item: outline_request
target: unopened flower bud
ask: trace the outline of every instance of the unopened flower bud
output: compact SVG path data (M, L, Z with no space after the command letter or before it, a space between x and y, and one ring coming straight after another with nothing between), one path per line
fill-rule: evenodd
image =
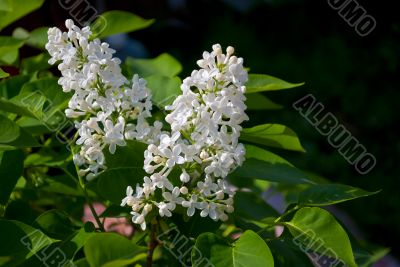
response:
M180 189L180 193L185 195L186 194L188 193L188 188L184 186L183 185Z
M216 194L216 198L220 200L224 198L224 194L222 190L218 191Z
M144 206L144 210L146 214L150 212L152 209L152 205L151 204L147 204Z
M227 211L225 212L232 213L234 211L234 207L231 205L226 205L225 210Z
M184 171L180 176L180 180L184 183L186 183L190 181L190 176Z
M153 159L153 160L156 164L160 164L162 162L162 158L159 156L155 156Z
M201 151L200 156L201 160L202 158L203 160L208 158L209 156L208 152L204 150L202 151Z
M227 54L229 55L232 55L234 52L234 48L232 46L228 46L226 52L227 50Z

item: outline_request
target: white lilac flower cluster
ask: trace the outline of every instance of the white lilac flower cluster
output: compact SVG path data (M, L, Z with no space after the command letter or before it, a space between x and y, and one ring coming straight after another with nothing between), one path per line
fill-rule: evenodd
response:
M90 179L94 177L101 171L106 168L103 150L106 146L113 155L117 146L126 146L126 140L135 139L149 143L153 143L159 135L162 125L159 121L151 127L146 120L151 114L152 103L149 91L146 87L146 81L137 75L133 76L132 80L128 80L121 74L120 59L112 57L115 52L107 43L101 43L99 39L90 40L91 32L89 27L80 28L75 25L72 20L66 20L66 26L69 32L63 32L57 28L50 28L48 32L48 41L46 48L51 56L49 63L53 64L60 62L58 68L63 76L58 80L64 92L73 91L73 95L65 112L67 117L75 119L75 126L78 131L79 137L75 143L80 146L80 151L74 155L74 163L80 167L80 175Z
M155 205L160 216L172 216L172 211L179 205L185 209L188 216L193 216L196 210L200 210L200 216L225 221L233 210L233 192L224 179L227 175L244 161L245 149L243 145L237 142L242 128L240 124L248 118L245 112L245 83L248 77L243 65L243 59L233 55L234 51L233 47L228 47L225 55L219 44L213 46L213 52L203 52L203 58L197 62L201 69L192 71L191 76L186 78L181 86L182 94L176 98L172 105L165 108L171 112L165 118L172 128L170 133L161 133L158 141L149 145L145 153L144 170L150 175L145 177L143 185L136 185L136 193L131 187L127 187L127 195L122 201L121 206L129 205L132 209L132 222L140 225L142 229L146 228L146 217ZM174 181L174 176L179 178Z

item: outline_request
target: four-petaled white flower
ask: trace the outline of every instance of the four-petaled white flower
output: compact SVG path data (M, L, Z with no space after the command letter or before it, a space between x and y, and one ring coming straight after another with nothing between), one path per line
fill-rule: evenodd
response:
M187 215L192 217L198 208L202 217L208 216L212 219L224 221L228 219L227 213L233 212L233 191L223 180L232 170L241 165L244 160L245 150L243 145L238 142L242 128L240 124L248 118L245 112L245 88L244 84L247 80L247 72L243 66L243 59L233 55L234 51L233 47L228 47L225 55L219 45L213 45L213 52L203 52L203 58L197 62L201 69L192 71L191 76L184 79L181 86L182 92L166 110L170 112L165 119L171 126L171 133L162 132L154 142L150 143L144 154L144 169L151 177L144 177L145 199L150 200L158 208L160 216L170 216L177 205L187 208ZM164 200L158 202L151 198L156 190L160 190ZM176 180L170 176L178 173L181 185L172 183Z
M148 147L144 154L144 171L150 175L144 177L142 185L137 185L135 193L130 185L126 191L126 197L122 199L121 206L131 206L132 222L146 230L146 217L153 207L157 207L159 215L169 217L178 205L187 208L187 216L193 216L198 208L200 216L225 221L233 210L233 192L223 179L244 161L245 149L239 142L242 122L247 119L244 93L246 89L244 85L248 78L247 72L243 65L243 59L235 56L233 47L227 47L225 55L220 45L213 45L211 52L203 52L203 58L196 62L200 68L193 71L190 76L184 79L181 86L182 94L175 99L173 103L165 108L169 112L164 119L170 126L171 132L162 131L162 123L157 121L152 125L146 120L151 117L152 102L150 93L144 80L136 74L129 80L123 76L120 65L121 61L112 55L116 52L98 39L91 40L91 32L89 27L79 28L70 20L66 21L67 32L62 32L56 28L49 29L46 47L51 57L48 63L53 64L59 63L58 67L62 75L59 82L64 92L74 92L65 111L67 117L73 118L79 135L76 141L80 151L74 151L73 161L80 168L78 174L91 180L106 168L104 149L108 149L111 154L115 153L118 146L125 146L128 140L136 140L147 143Z
M48 33L48 40L46 48L51 57L48 63L53 64L59 63L58 67L62 75L58 81L64 92L70 92L74 93L68 104L68 108L65 110L66 116L75 119L75 123L79 136L76 143L80 147L80 151L75 151L74 162L82 169L78 172L88 179L92 179L100 172L106 168L103 151L107 145L110 153L114 154L118 146L126 146L126 140L134 139L152 144L161 132L160 122L155 122L154 127L145 120L150 117L152 105L150 92L146 86L146 81L135 74L130 82L122 74L120 66L121 61L112 55L116 52L106 43L101 43L99 39L90 40L91 34L90 27L78 28L71 19L66 21L67 32L62 32L57 28L49 28Z

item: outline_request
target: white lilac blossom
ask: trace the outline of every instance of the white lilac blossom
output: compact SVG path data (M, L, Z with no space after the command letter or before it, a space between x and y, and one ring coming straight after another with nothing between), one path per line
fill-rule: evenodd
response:
M161 217L172 217L172 211L179 205L186 209L186 215L193 216L198 209L201 216L224 221L228 219L227 213L233 212L233 192L224 179L228 174L243 163L246 149L238 141L242 128L240 124L248 118L245 112L245 83L248 77L243 65L243 59L233 55L234 51L233 47L228 47L224 55L220 45L215 44L211 53L203 52L203 58L197 62L200 69L192 72L191 76L186 78L181 85L182 94L176 98L172 105L165 107L170 112L166 117L166 121L171 125L171 132L160 134L158 141L149 145L145 152L144 169L149 175L145 177L145 182L142 187L137 185L139 192L146 191L146 195L136 196L134 201L128 202L124 199L121 204L131 206L134 214L133 222L141 225L142 229L146 226L142 220L148 213L143 209L144 205L152 205L158 208L158 212ZM160 190L162 194L156 194L156 190ZM131 195L131 190L127 194L128 199ZM178 177L172 178L176 173Z
M70 19L65 22L68 32L63 32L57 28L50 28L48 32L48 41L46 48L51 56L50 64L59 63L58 68L63 76L58 80L64 92L74 92L65 112L67 117L75 119L75 124L79 137L75 143L81 147L74 156L74 163L80 167L79 174L89 179L93 178L101 171L106 168L103 150L108 147L110 153L114 154L117 146L126 146L126 140L137 140L150 143L157 139L162 126L158 121L151 127L145 119L151 116L150 112L152 107L151 96L146 86L146 81L135 74L131 80L126 79L121 73L120 60L112 55L116 52L106 43L102 42L98 39L90 40L91 32L89 27L79 28ZM137 221L141 221L140 217Z

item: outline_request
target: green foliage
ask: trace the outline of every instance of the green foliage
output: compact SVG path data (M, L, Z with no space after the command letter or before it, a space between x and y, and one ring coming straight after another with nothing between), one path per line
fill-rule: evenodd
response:
M155 20L147 20L140 17L134 14L125 11L115 10L113 11L109 11L102 14L92 25L93 28L98 30L93 30L93 36L97 38L103 38L115 34L130 32L142 29L147 27L151 25ZM105 27L93 27L93 25L99 24L98 25L102 24L105 20Z
M272 255L267 245L257 234L249 230L242 234L238 240L231 244L214 234L210 233L204 233L197 238L195 246L196 249L192 250L192 263L194 267L205 266L207 262L211 263L217 267L253 266L258 267L270 266L274 267L274 263Z
M160 218L154 209L151 214L153 232L135 229L133 236L125 237L116 233L103 233L100 224L106 220L129 217L130 210L119 206L127 186L135 187L147 175L143 169L144 150L148 147L145 143L130 141L123 147L118 147L115 154L108 153L108 147L104 148L107 166L94 181L84 181L78 174L68 147L57 138L60 132L73 124L63 115L71 95L63 92L49 66L47 53L39 53L32 57L19 59L19 50L26 45L42 50L47 40L47 27L42 27L29 32L21 27L14 30L12 37L0 36L0 65L14 65L21 74L12 76L0 69L0 166L0 266L43 266L43 259L55 251L62 251L61 258L49 258L55 260L72 261L76 266L109 267L145 264L149 240L155 234L161 235L173 227L178 231L171 248L160 242L153 256L153 260L157 266L178 266L182 260L190 260L193 266L203 266L210 262L215 266L300 266L312 266L309 256L316 255L342 261L349 266L368 266L386 253L387 249L362 250L357 245L329 212L318 207L338 203L375 194L358 188L332 183L301 170L282 157L268 150L278 148L299 152L305 151L294 131L281 124L263 124L243 129L240 140L246 143L246 162L227 177L237 188L234 204L234 211L226 222L216 222L197 213L190 218L180 209L170 218ZM169 54L163 53L155 58L149 59L128 58L122 68L128 77L136 73L147 81L147 86L151 90L153 102L162 112L180 93L182 64ZM250 111L279 110L283 107L268 98L264 92L294 88L303 84L293 84L265 74L250 74L247 86L247 106ZM114 34L131 32L148 27L154 22L124 11L110 11L105 13L91 25L97 25L92 36L103 38ZM0 0L1 29L40 6L44 1ZM281 192L288 201L285 212L281 214L266 202L261 193L268 189ZM96 223L82 222L84 204L105 205L105 212L93 212L101 218ZM181 258L173 251L174 247L187 249ZM285 229L282 235L277 236L274 229L282 225ZM165 114L158 112L162 120ZM124 230L131 225L123 224ZM185 241L184 246L179 243Z
M22 17L31 12L37 9L43 4L44 0L32 0L28 1L22 0L2 0L0 3L0 15L1 19L0 24L0 30Z
M10 151L0 152L0 189L1 187L0 196L0 204L5 205L8 201L9 197L15 186L23 171L23 160L24 156L22 152L18 150L13 150L15 151Z
M9 150L26 147L36 147L40 145L28 132L21 128L14 122L6 117L0 114L0 151Z
M322 255L329 256L342 261L351 267L357 266L355 262L349 238L346 232L330 213L320 208L314 207L307 207L298 210L292 219L287 222L283 222L284 225L288 227L291 233L295 239L295 243L299 244L306 251L313 251Z
M148 85L151 90L153 98L154 104L160 107L164 107L172 103L177 96L181 94L180 88L181 80L177 77L171 77L154 75L147 77Z
M280 105L275 103L261 93L253 93L251 94L246 95L246 104L248 109L251 110L276 110L281 109L284 107Z
M152 59L141 59L127 58L125 64L128 71L128 76L132 76L133 74L137 74L141 77L147 77L153 75L159 75L169 77L173 77L179 74L182 70L182 66L178 60L166 53L164 53Z
M48 54L44 53L40 54L24 59L21 64L22 72L24 74L29 74L37 72L35 71L45 70L51 67L48 63L49 58L50 58Z
M287 127L283 125L275 124L264 124L249 128L244 128L241 134L240 139L246 141L262 145L280 148L290 150L304 152L304 148L302 147L298 138L294 131Z
M106 157L108 168L101 174L97 178L97 189L100 195L109 200L117 204L120 204L122 198L126 196L125 192L128 185L135 188L136 184L141 182L146 174L143 169L144 152L147 147L145 144L133 141L130 141L127 146L118 149L115 154L106 153Z
M34 255L43 248L49 245L55 241L53 240L40 231L28 225L18 221L0 219L0 236L2 237L2 241L0 245L0 259L2 259L3 263L6 263L11 266L24 262L24 260L28 259Z
M50 210L43 213L35 220L34 225L48 236L53 238L62 240L67 238L74 232L74 228L68 216L68 214L63 211L59 210Z
M6 65L10 65L14 64L17 60L19 56L19 48L23 45L24 41L11 37L4 36L0 36L0 65L2 64Z
M267 91L272 91L279 90L288 89L300 86L304 84L305 83L290 83L272 76L263 74L249 74L249 79L246 85L246 93L250 94L253 93Z
M5 78L9 76L9 73L7 73L0 68L0 78Z
M370 196L379 193L379 191L374 192L370 192L357 188L345 185L337 184L325 184L321 185L314 185L305 190L300 193L299 198L299 204L303 205L312 206L318 206L331 205L350 200L362 197Z
M135 73L146 79L148 88L151 90L152 96L152 100L155 104L157 106L162 109L167 105L171 104L176 97L181 94L180 86L181 80L177 75L181 72L182 68L181 64L175 58L168 54L164 53L152 59L139 59L127 58L124 67L125 71L128 76L131 76Z
M103 267L112 267L125 266L134 263L139 260L146 256L145 255L146 248L134 244L129 240L121 236L114 233L99 233L92 236L86 243L84 247L84 252L89 266L94 267L102 266Z
M46 44L48 40L47 35L48 27L39 27L41 28L37 28L30 32L22 28L16 28L13 32L13 37L19 39L23 40L26 44L32 47L40 49L44 49L45 45Z

